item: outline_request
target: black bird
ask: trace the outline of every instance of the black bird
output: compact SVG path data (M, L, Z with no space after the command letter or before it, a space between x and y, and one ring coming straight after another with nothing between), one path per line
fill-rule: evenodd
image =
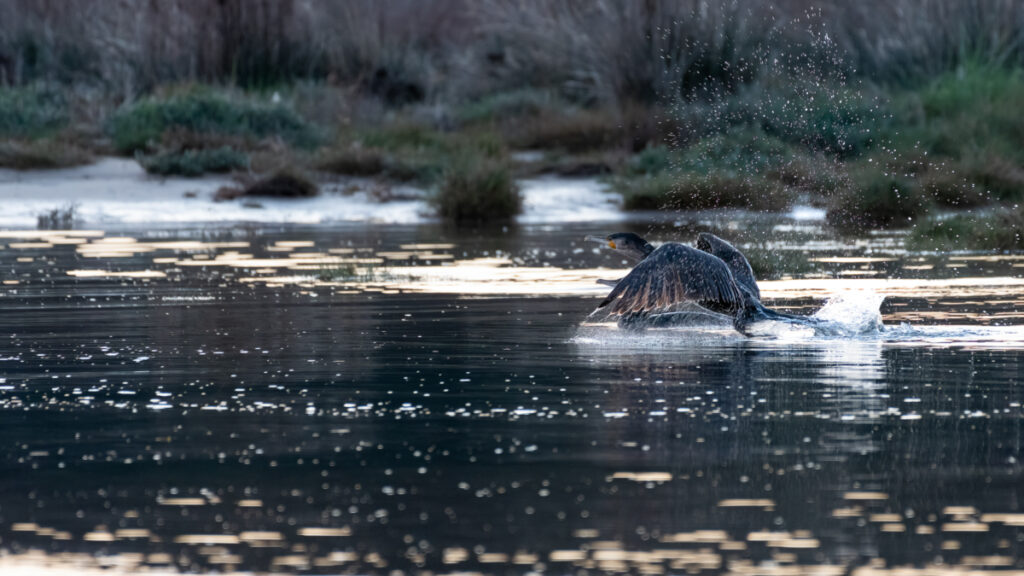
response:
M634 233L616 233L603 238L588 235L587 240L600 242L639 262L627 276L615 282L600 281L615 287L599 305L598 309L609 307L609 313L620 317L620 324L636 326L654 312L678 304L692 302L710 311L733 317L733 326L740 332L746 334L746 327L764 319L811 326L818 324L815 319L777 312L766 307L759 301L760 293L750 264L742 253L726 241L710 233L698 234L697 248L678 243L666 243L656 249L644 239Z

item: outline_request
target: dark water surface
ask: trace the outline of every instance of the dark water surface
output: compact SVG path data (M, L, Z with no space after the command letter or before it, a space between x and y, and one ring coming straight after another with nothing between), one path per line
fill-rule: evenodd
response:
M144 566L191 571L517 573L633 572L845 573L908 566L920 569L1024 569L1024 470L1021 465L1024 346L973 343L970 335L944 343L863 339L785 343L737 338L633 348L575 340L576 328L596 302L592 296L496 296L373 292L236 283L233 272L210 269L151 279L69 277L70 269L143 270L164 254L142 253L118 259L89 259L74 245L13 249L10 238L0 256L7 283L0 299L0 545L9 558L41 558L87 569L112 564L130 572ZM537 228L479 238L447 237L456 259L503 254L524 266L550 262L568 269L618 263L570 245L585 230ZM239 230L226 239L250 242L257 253L281 239L386 250L411 242L438 242L437 229ZM891 298L883 309L887 323L901 310L964 312L993 306L1014 324L1017 294L982 301ZM1014 276L1012 262L999 261L972 274ZM879 244L853 249L847 243L826 253L885 253ZM899 255L879 264L888 274L909 261ZM940 263L928 272L933 279L956 275ZM209 236L186 231L159 233L171 239Z

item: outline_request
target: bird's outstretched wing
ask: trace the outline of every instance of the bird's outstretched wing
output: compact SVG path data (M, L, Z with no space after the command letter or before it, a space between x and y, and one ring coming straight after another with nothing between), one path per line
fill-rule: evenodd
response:
M742 253L728 242L712 234L706 232L698 234L697 248L722 260L730 269L737 283L746 288L756 297L760 299L760 292L750 263Z
M682 244L670 243L662 246L653 252L617 284L598 308L612 305L609 311L614 314L625 315L643 314L684 302L694 302L711 311L729 314L743 307L743 297L726 263L712 255Z

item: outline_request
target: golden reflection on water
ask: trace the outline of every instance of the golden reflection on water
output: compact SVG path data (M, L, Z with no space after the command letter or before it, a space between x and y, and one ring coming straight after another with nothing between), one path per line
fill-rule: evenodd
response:
M521 296L600 296L608 292L597 280L623 277L629 269L579 268L523 265L506 256L458 258L450 252L457 246L450 243L405 243L397 249L376 250L369 247L323 246L309 239L278 240L266 246L247 241L145 240L127 236L108 236L100 230L68 231L0 231L1 248L27 254L16 258L19 263L31 263L40 255L61 246L71 246L87 265L65 272L76 278L136 279L146 281L172 280L218 268L243 272L224 279L242 284L259 284L274 287L295 286L307 291L325 289L344 294L362 292L392 294L405 292L455 294L466 297ZM873 266L890 266L899 259L891 256L823 256L809 261L833 266L828 272L812 271L801 278L759 282L764 299L806 299L821 302L840 293L872 292L890 297L887 323L963 323L996 324L1019 320L1018 310L1024 306L1024 278L1005 276L932 279L891 277L892 271ZM946 257L945 268L963 267L970 263L1001 263L1017 267L1023 255L953 255ZM936 264L923 257L907 258L900 270L912 274L935 269ZM132 269L126 269L126 259L132 259ZM6 279L8 286L22 281Z

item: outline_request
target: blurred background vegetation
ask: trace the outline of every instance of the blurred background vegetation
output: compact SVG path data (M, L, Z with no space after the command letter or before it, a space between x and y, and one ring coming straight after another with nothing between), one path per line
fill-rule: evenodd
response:
M303 0L7 0L0 4L0 165L20 169L68 166L105 154L133 155L152 174L194 176L210 172L346 174L417 183L437 191L438 212L458 221L506 218L519 209L515 178L540 173L602 176L622 195L626 209L697 209L717 207L782 210L799 201L827 208L830 223L845 230L911 226L918 246L934 240L1001 249L1024 247L1020 201L1024 193L1024 6L1019 0L781 0L772 3L735 0L545 0L349 0L342 2Z

